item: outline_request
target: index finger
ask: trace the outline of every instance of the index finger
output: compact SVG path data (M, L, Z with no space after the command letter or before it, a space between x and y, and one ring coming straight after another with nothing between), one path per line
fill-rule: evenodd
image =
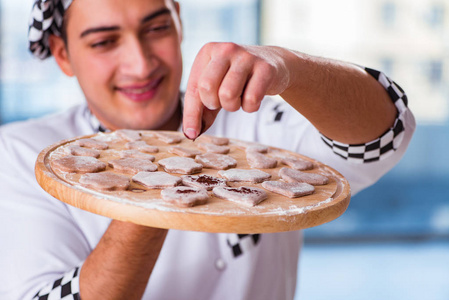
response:
M204 123L203 118L203 113L206 108L202 102L199 87L199 82L204 69L205 69L211 58L205 45L200 51L196 57L192 66L188 81L184 100L183 123L183 131L187 138L194 140L201 134L203 129L202 123Z
M184 100L183 123L183 131L187 138L194 140L200 134L202 127L202 118L204 107L199 97L198 90L191 88L187 88Z

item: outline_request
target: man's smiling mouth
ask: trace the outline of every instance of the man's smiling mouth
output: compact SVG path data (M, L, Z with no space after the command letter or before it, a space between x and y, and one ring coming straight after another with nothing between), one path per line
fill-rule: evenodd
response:
M118 87L115 89L135 101L141 101L150 99L156 94L157 90L157 89L163 78L161 77L159 78L151 81L143 85L142 84L138 85L139 84L120 87Z

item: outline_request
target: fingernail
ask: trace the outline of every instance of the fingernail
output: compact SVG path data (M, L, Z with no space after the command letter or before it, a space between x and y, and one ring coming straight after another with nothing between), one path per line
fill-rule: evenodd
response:
M189 139L194 140L197 136L197 134L195 130L191 128L187 128L186 130L185 128L184 135Z
M220 106L216 106L208 104L207 106L205 103L206 108L212 111L216 110L220 108Z

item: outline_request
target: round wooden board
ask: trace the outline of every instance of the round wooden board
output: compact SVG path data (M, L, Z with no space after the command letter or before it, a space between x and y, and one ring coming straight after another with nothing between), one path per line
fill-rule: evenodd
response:
M56 198L71 205L90 212L111 218L143 225L162 228L196 231L230 233L265 233L289 231L303 229L323 224L333 220L343 214L349 204L350 196L350 186L346 179L335 170L317 161L295 153L270 146L269 156L273 154L291 155L314 163L314 168L308 172L323 174L329 177L329 184L315 187L315 194L292 199L267 191L268 199L254 207L248 207L212 196L207 204L188 208L181 208L165 202L160 197L160 190L149 190L133 182L129 191L100 192L83 187L77 182L81 174L66 173L52 167L52 160L65 156L64 147L81 138L94 138L109 143L109 149L103 151L99 159L106 162L111 159L119 158L119 151L124 148L125 141L113 132L80 137L62 141L44 149L37 158L35 171L37 180L43 189ZM197 143L208 141L209 136L203 136L193 142L185 138L182 133L170 132L182 136L183 140L178 144L170 145L152 136L153 131L141 131L142 139L149 144L159 146L160 152L153 154L157 160L174 155L167 151L170 146L181 146L191 148L196 148ZM230 139L230 155L238 161L237 169L249 169L242 141ZM272 180L279 180L278 172L281 167L286 167L279 163L275 169L261 169L272 175ZM217 170L204 168L202 173L217 176ZM256 186L262 188L259 184L230 183L231 186ZM159 166L159 172L164 170ZM108 167L108 171L114 170Z

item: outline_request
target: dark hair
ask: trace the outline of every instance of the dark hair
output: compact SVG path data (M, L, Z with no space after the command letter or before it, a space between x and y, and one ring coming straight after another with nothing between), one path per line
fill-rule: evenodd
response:
M60 31L60 36L64 42L67 47L67 25L69 16L70 6L65 12L63 18Z

